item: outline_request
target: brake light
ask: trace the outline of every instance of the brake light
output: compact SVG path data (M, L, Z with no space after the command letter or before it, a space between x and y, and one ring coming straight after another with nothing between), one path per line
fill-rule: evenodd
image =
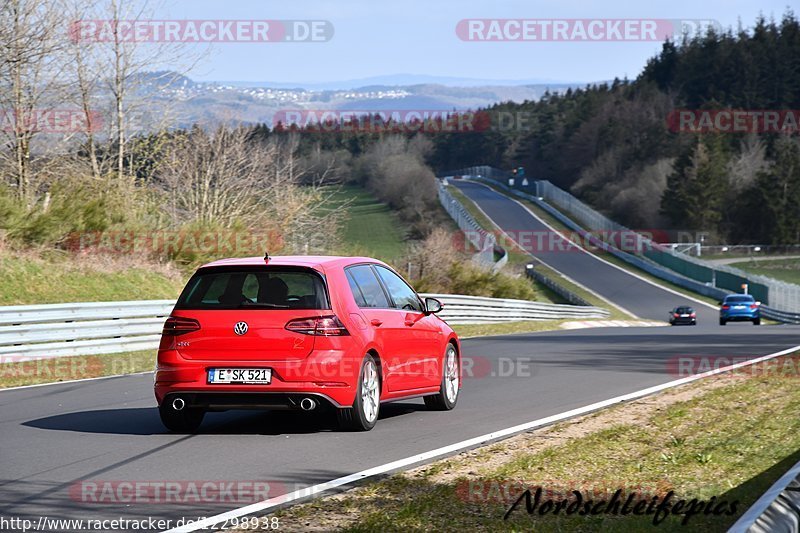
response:
M163 328L162 335L169 336L176 336L195 331L200 330L200 325L198 321L194 319L181 317L169 317L166 321Z
M758 308L758 305L756 304L751 304L750 307L751 310L754 310Z
M338 317L331 315L332 316L312 317L291 320L285 325L285 329L290 331L307 335L326 336L346 336L350 334Z
M723 305L722 308L724 310L726 310L730 309L730 306L726 304L727 305Z
M674 313L674 317L680 317L680 314L678 313Z
M694 312L693 311L690 315L690 317L695 318L696 318L696 313Z

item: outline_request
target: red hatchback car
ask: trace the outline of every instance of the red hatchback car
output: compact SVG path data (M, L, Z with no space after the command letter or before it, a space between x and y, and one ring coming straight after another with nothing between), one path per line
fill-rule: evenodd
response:
M383 262L364 257L286 256L271 258L224 259L203 266L192 276L164 325L155 376L155 393L162 421L169 430L192 433L198 429L206 412L234 409L294 409L308 411L321 407L334 408L343 429L370 430L377 421L381 402L422 396L430 409L447 410L455 408L461 384L460 344L455 332L435 314L443 307L433 298L422 300L406 281Z

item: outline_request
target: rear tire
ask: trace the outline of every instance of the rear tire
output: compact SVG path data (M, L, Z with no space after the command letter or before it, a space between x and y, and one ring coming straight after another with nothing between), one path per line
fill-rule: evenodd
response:
M441 411L452 410L456 405L458 398L460 382L460 373L458 357L453 343L448 343L443 359L442 372L442 376L439 393L437 394L423 397L425 404L428 409Z
M757 318L753 320L753 325L755 326L759 326L761 322L760 319L761 318Z
M165 400L159 408L159 414L162 422L167 429L176 433L196 433L202 423L205 413L203 409L189 408L185 408L181 411L177 411L171 407L170 403Z
M726 320L721 318L719 320L719 325L721 326L725 326L726 324Z
M356 392L356 396L352 407L337 409L337 417L341 429L351 431L370 431L375 425L379 416L381 383L376 363L372 355L367 354L362 361Z

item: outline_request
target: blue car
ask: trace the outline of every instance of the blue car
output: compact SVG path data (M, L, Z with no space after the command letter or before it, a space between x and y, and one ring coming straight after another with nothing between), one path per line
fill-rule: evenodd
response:
M727 295L721 303L719 322L723 326L730 321L750 321L755 325L760 325L760 302L755 301L752 295L742 294Z

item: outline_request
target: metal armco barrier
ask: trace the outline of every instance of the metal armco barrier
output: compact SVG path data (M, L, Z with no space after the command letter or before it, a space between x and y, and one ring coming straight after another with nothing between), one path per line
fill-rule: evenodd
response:
M507 251L496 243L494 235L487 233L467 211L461 203L448 192L444 183L439 182L440 200L448 212L465 234L465 238L470 240L477 249L481 247L480 239L485 239L485 242L491 242L492 249L501 251L503 255L499 261L495 263L493 257L485 255L489 248L488 244L483 245L485 250L473 256L473 260L490 264L495 272L507 263L508 256ZM529 269L525 272L527 276L541 283L573 305L591 306L591 304L543 273Z
M741 517L728 531L732 533L753 533L794 532L800 530L800 463L797 463L771 486Z
M742 283L747 283L751 294L764 303L765 316L777 320L793 322L800 319L800 285L788 283L763 276L751 274L736 268L710 263L694 257L684 255L659 245L642 236L640 242L643 253L635 255L621 251L597 239L593 243L622 259L656 276L704 295L719 299L732 292L738 292ZM511 174L488 166L477 166L459 170L459 174L495 185L534 202L575 231L617 231L633 233L631 230L609 219L565 191L546 181L531 181L526 190L533 194L525 193L516 186L510 188L507 184ZM781 318L792 317L786 320Z
M441 180L438 184L438 191L440 202L462 231L465 237L478 251L472 258L475 262L496 271L503 267L507 263L508 257L506 250L498 246L494 235L484 230L457 199L451 195L444 183ZM500 258L495 262L495 252L500 253Z
M4 363L69 356L116 353L157 348L165 318L170 314L175 302L170 300L150 301L100 302L0 307L0 363ZM518 300L442 294L420 294L421 297L436 297L446 306L439 315L451 324L465 324L570 318L602 318L608 316L608 311L597 308L550 304Z
M534 268L526 269L526 275L547 287L573 305L580 306L591 306L590 303L576 294L562 286L547 276L538 271Z
M151 300L153 301L93 302L0 307L0 362L11 362L67 356L115 353L157 348L165 317L169 315L174 305L173 300Z
M610 315L607 310L589 306L541 303L524 300L441 294L422 294L421 297L431 297L439 299L444 305L444 310L438 315L450 324L468 324L532 320L542 320L572 318L605 318Z

